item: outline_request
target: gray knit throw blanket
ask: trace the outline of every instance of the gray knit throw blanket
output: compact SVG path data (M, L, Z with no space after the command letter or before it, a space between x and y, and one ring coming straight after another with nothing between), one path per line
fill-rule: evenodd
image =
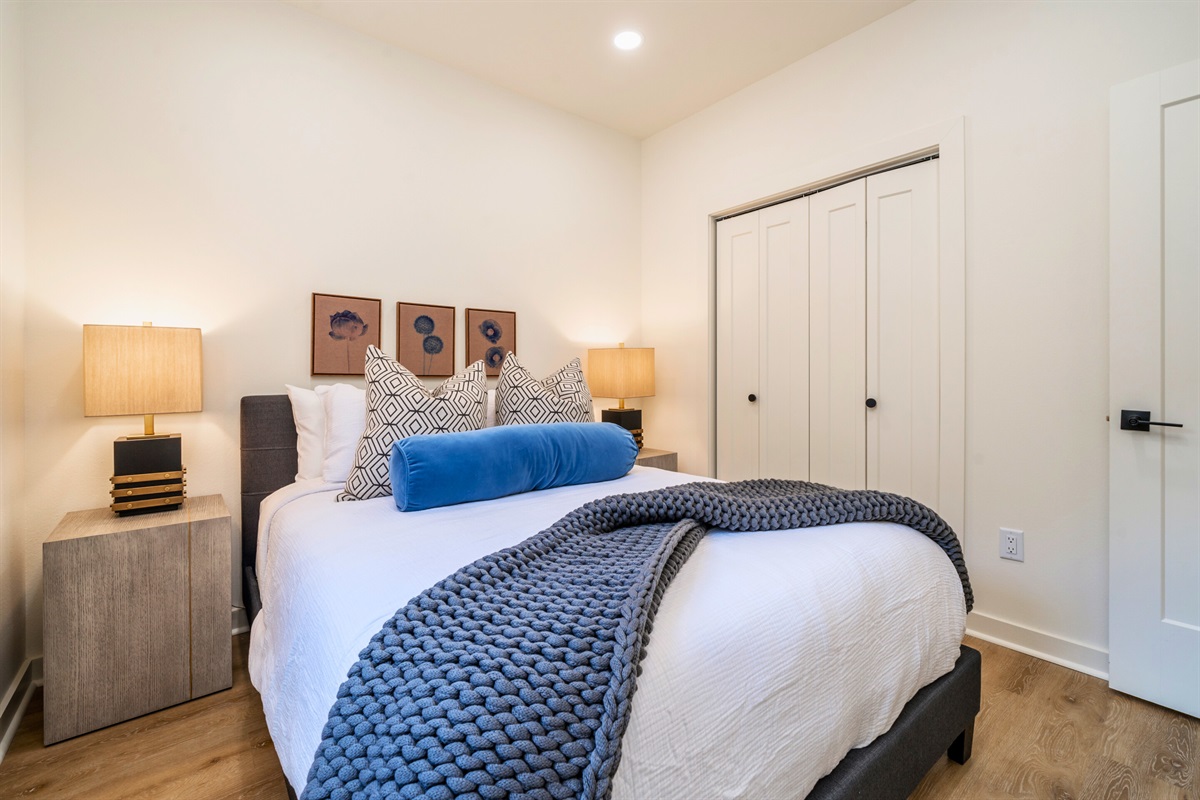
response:
M416 800L549 800L609 798L641 660L662 593L711 526L736 531L800 528L859 521L902 522L941 545L961 577L967 611L972 607L972 593L957 536L936 514L910 498L873 491L847 491L805 482L758 480L736 483L699 482L642 493L610 496L588 503L522 543L473 562L413 599L374 636L338 691L301 800L365 798Z

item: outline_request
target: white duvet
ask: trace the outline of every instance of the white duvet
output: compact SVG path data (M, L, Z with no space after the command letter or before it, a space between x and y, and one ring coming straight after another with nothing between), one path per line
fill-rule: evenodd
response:
M961 583L947 555L924 535L891 523L856 523L800 530L735 533L715 529L707 535L666 592L654 624L614 782L613 800L648 800L742 798L793 800L802 797L852 749L864 746L890 727L907 701L919 689L952 669L965 626ZM337 690L361 650L389 617L418 593L477 558L525 539L591 498L656 488L699 478L639 466L622 479L418 512L399 513L390 498L335 504L336 485L307 480L284 488L264 501L257 562L263 606L253 625L249 665L284 772L295 790L302 790Z

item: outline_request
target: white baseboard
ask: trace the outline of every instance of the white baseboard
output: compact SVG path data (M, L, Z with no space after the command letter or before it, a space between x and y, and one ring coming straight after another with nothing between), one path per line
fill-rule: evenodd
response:
M232 635L236 635L248 632L250 627L245 609L240 607L231 607L231 631Z
M4 696L3 703L0 703L0 762L1 764L17 731L34 690L41 681L34 678L40 677L40 659L26 659Z
M967 618L967 633L980 639L1105 680L1108 679L1108 651L1022 626L973 611Z

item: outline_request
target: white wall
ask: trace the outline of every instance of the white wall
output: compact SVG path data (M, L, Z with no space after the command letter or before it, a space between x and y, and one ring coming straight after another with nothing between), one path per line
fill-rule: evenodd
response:
M463 364L462 309L468 306L516 310L522 362L543 375L592 345L638 340L639 150L636 141L349 31L283 3L55 2L27 6L28 226L26 532L30 654L40 652L41 542L65 511L106 505L113 438L140 429L138 418L85 419L82 413L81 324L100 323L179 325L203 328L205 412L158 417L158 430L182 432L189 494L221 493L233 510L238 504L238 401L244 394L280 392L284 382L308 384L311 291L383 298L383 347L394 353L396 300L458 306L458 365Z
M1194 2L1032 3L990 2L952 3L918 1L643 142L643 315L645 343L658 348L658 396L647 405L646 426L658 446L678 449L683 470L706 473L711 457L713 375L708 344L713 329L708 214L797 186L808 167L959 116L966 122L967 356L966 549L977 601L972 628L1101 673L1107 669L1107 229L1108 90L1117 83L1196 58L1200 49L1200 5ZM1026 563L1001 562L997 555L1000 525L1026 530Z
M18 3L0 3L0 184L0 719L5 711L3 700L25 659L24 538L21 534L20 501L23 483L24 410L23 405L23 314L25 291L24 216L24 181L23 10Z

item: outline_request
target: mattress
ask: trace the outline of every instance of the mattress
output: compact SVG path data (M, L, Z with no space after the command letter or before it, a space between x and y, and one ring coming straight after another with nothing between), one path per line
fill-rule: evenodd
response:
M715 529L706 536L665 593L650 638L614 783L613 800L802 797L852 749L866 745L889 728L915 691L953 669L966 623L961 583L946 553L922 534L892 523L852 523L810 529L736 533ZM294 788L302 790L337 690L361 650L389 617L418 593L477 558L525 539L585 502L609 494L655 489L702 478L636 466L626 477L610 482L567 487L418 512L398 513L391 498L334 503L339 485L306 480L283 488L262 503L257 568L264 608L253 624L249 665L285 775Z

